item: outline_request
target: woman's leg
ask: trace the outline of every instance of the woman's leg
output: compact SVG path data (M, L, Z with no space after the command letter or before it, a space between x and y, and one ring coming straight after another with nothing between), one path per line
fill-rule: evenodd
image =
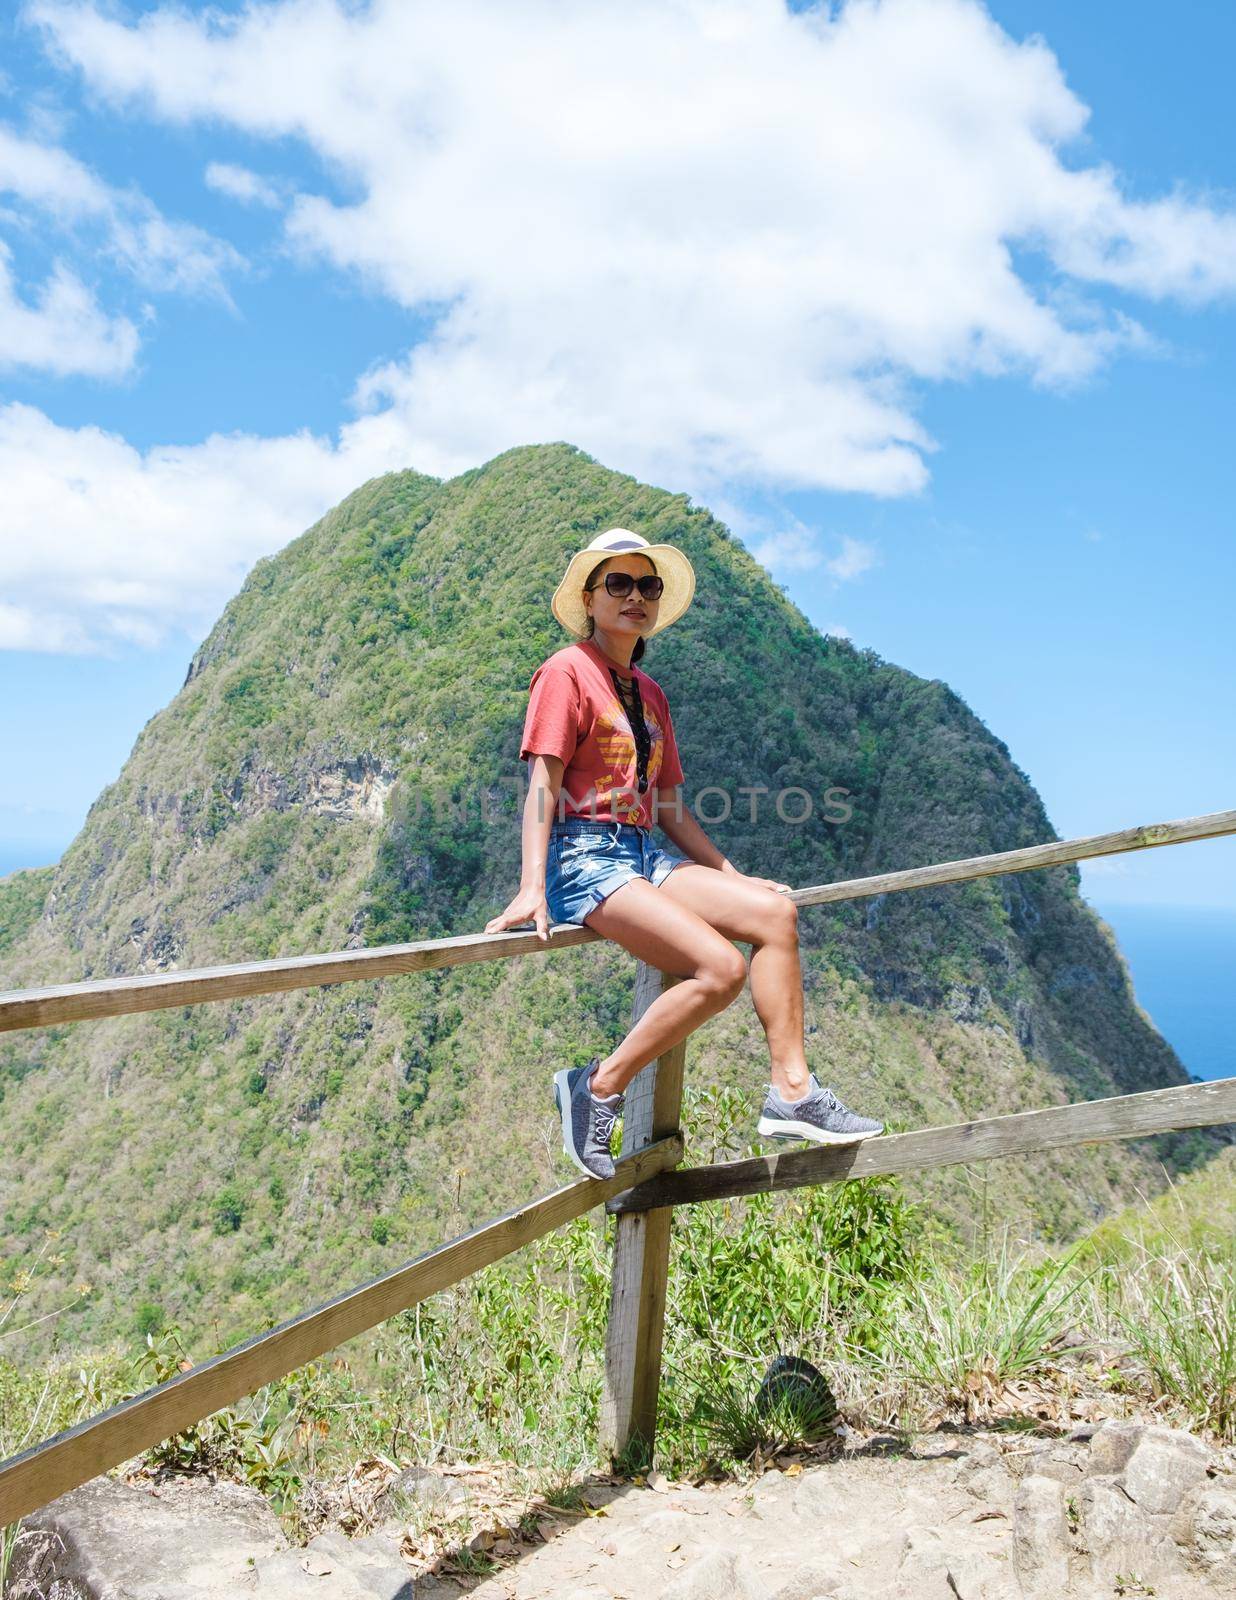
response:
M804 1052L803 986L798 941L798 913L796 904L779 891L750 883L693 862L673 869L656 891L701 919L725 938L751 944L750 981L753 1004L767 1038L772 1086L783 1099L795 1102L808 1093L810 1070Z
M665 885L655 886L640 877L620 886L584 918L586 925L617 943L653 967L684 979L659 995L612 1053L601 1058L589 1086L593 1095L604 1098L624 1090L642 1068L734 1001L746 981L746 961L730 940L685 905L665 896ZM688 869L680 866L670 876L670 880Z

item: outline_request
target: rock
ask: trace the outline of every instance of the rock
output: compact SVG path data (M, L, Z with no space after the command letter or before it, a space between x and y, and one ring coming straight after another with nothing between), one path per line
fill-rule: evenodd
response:
M1020 1482L1014 1502L1013 1533L1013 1561L1015 1570L1027 1594L1059 1595L1067 1586L1069 1574L1068 1555L1068 1529L1065 1510L1063 1485L1056 1479L1029 1474Z
M677 1549L688 1558L700 1552L701 1518L668 1508L654 1513L617 1530L614 1535L618 1553L623 1559L638 1560L647 1553L655 1551L665 1557Z
M943 1004L957 1022L982 1022L992 1005L992 996L986 985L953 983L949 988Z
M837 1556L821 1556L803 1562L793 1576L775 1591L774 1600L815 1600L819 1597L830 1597L834 1595L844 1576L843 1564Z
M54 1587L61 1596L82 1595L101 1600L230 1600L243 1586L251 1587L253 1563L284 1548L287 1542L275 1514L256 1490L224 1480L191 1479L192 1507L190 1512L181 1485L138 1487L102 1475L26 1517L7 1592L15 1596L40 1594Z
M459 1481L423 1467L414 1465L406 1468L388 1484L378 1502L379 1515L397 1520L404 1514L405 1506L411 1513L467 1506L470 1498L468 1491Z
M1075 1486L1081 1479L1089 1463L1089 1455L1084 1443L1053 1442L1031 1456L1026 1474L1052 1478L1068 1486Z
M995 1448L985 1440L976 1436L968 1440L959 1439L955 1434L945 1434L924 1438L913 1443L906 1436L901 1437L901 1452L909 1461L938 1461L942 1463L955 1463L973 1448L986 1449ZM899 1437L895 1435L874 1436L889 1439Z
M328 1531L311 1540L304 1549L290 1549L256 1563L256 1584L251 1588L257 1600L301 1600L317 1591L324 1600L413 1600L415 1589L413 1578L400 1557L398 1543L392 1537L375 1534L351 1541L339 1531Z
M671 1487L670 1482L664 1473L654 1470L647 1475L646 1482L649 1489L660 1494L668 1493Z
M781 1471L772 1470L764 1474L750 1491L751 1505L751 1514L760 1520L777 1519L784 1517L797 1493L797 1487L807 1482L807 1474L794 1478L787 1478Z
M920 1600L970 1600L986 1593L983 1580L973 1558L946 1544L934 1527L912 1526L902 1531L898 1560L896 1593Z
M1123 1489L1117 1477L1089 1477L1080 1484L1071 1497L1076 1510L1077 1531L1076 1536L1080 1545L1093 1556L1105 1553L1113 1544L1120 1545L1141 1542L1147 1531L1145 1519Z
M1111 1476L1121 1472L1144 1431L1144 1425L1130 1421L1108 1420L1099 1427L1091 1439L1085 1470L1087 1474Z
M1113 1583L1121 1576L1135 1576L1145 1583L1160 1583L1183 1572L1184 1566L1177 1546L1167 1535L1165 1522L1148 1514L1130 1499L1118 1478L1096 1477L1085 1478L1075 1493L1079 1522L1077 1540L1088 1560L1091 1578L1102 1585Z
M318 750L300 756L288 772L254 765L252 758L247 756L230 787L228 798L234 811L245 817L297 809L331 818L379 822L384 818L390 792L398 774L370 753L339 761L333 752Z
M769 1496L764 1503L763 1516L776 1518L792 1505L792 1514L812 1521L822 1521L824 1526L837 1516L840 1502L844 1491L844 1484L837 1485L827 1469L806 1472L797 1481L789 1480L791 1498L783 1492L783 1497Z
M1012 1499L1015 1492L1014 1482L999 1450L981 1440L974 1440L966 1454L957 1461L952 1472L953 1482L979 1500L999 1502Z
M718 1549L695 1561L682 1570L662 1591L662 1600L769 1600L768 1588L742 1559L732 1551Z
M944 1570L947 1566L940 1535L935 1529L917 1526L902 1530L897 1556L898 1581L918 1586L924 1584L924 1580Z
M924 1576L917 1576L911 1581L899 1581L892 1588L880 1591L879 1600L958 1600L959 1592L964 1600L971 1600L972 1591L959 1591L952 1573L946 1565L941 1567ZM869 1589L865 1593L866 1600L876 1600Z
M1221 1571L1230 1578L1236 1570L1236 1494L1230 1488L1205 1487L1189 1505L1185 1530L1196 1560L1203 1569L1217 1573Z
M1147 1512L1155 1515L1170 1514L1176 1510L1187 1491L1204 1478L1215 1459L1212 1453L1200 1440L1185 1432L1160 1426L1151 1426L1144 1429L1124 1467L1121 1479L1124 1488L1134 1502Z
M700 1518L682 1510L667 1507L656 1511L640 1519L630 1531L637 1532L658 1544L663 1543L683 1542L700 1533Z

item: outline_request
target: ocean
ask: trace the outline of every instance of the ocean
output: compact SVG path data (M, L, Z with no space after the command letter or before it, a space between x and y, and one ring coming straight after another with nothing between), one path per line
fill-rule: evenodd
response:
M46 846L22 842L10 843L0 841L0 878L18 870L55 864L63 852L64 846Z
M1236 1075L1236 982L1236 910L1211 907L1123 904L1102 905L1089 901L1113 930L1129 967L1137 1001L1178 1054L1187 1070L1201 1078L1212 1079Z

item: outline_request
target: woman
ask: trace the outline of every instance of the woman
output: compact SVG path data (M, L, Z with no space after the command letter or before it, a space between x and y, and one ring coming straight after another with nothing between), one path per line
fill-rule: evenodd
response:
M506 910L486 923L487 934L532 920L541 939L548 939L548 921L588 925L653 967L684 979L658 996L612 1053L554 1075L555 1094L566 1153L582 1171L602 1179L614 1175L611 1140L627 1086L641 1069L734 1000L747 978L747 963L732 941L751 943L750 978L753 1003L768 1040L772 1079L758 1125L760 1135L844 1144L882 1132L882 1123L852 1114L810 1071L804 1053L802 987L795 904L786 897L791 885L742 873L713 845L680 797L683 776L666 697L654 680L633 664L644 654L645 640L683 615L694 594L694 571L682 551L623 529L610 529L573 556L550 604L557 619L577 638L544 661L532 677L520 759L530 760L529 790L523 816L521 884ZM654 821L686 855L664 851L650 841Z

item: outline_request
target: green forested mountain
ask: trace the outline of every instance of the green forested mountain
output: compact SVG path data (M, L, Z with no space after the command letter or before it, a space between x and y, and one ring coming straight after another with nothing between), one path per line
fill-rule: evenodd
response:
M613 523L684 546L697 572L697 598L683 620L651 641L642 664L670 695L691 797L713 783L735 797L731 820L704 824L738 866L803 886L1056 838L1032 783L954 692L815 630L735 538L699 506L611 471L565 443L513 450L449 482L402 471L368 482L277 556L259 563L192 661L182 692L150 722L59 866L0 882L0 982L13 987L475 931L513 894L519 872L520 732L532 670L566 640L547 604L570 552ZM241 1337L573 1172L558 1151L548 1086L554 1068L611 1046L630 1014L634 962L601 941L577 950L400 979L20 1034L0 1040L0 1288L54 1227L62 1260L25 1316L71 1301L78 1280L92 1285L71 1315L48 1325L75 1344L166 1317L220 1338ZM1137 1005L1111 932L1080 898L1073 867L803 911L809 1058L848 1101L899 1128L1188 1081L1180 1063ZM1217 1148L1201 1134L943 1173L911 1186L960 1229L1001 1217L1058 1237L1144 1189ZM755 1122L768 1056L746 994L689 1045L689 1075L746 1085ZM767 800L754 823L742 787L807 789L815 814L800 827L780 823ZM829 787L847 790L848 821L822 803ZM26 1337L31 1359L47 1344L38 1328Z

